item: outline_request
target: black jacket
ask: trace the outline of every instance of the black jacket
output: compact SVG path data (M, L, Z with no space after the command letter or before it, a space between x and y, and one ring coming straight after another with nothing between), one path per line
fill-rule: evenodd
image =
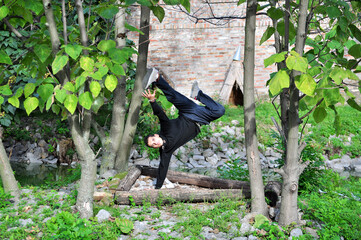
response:
M160 122L160 136L164 142L163 146L159 149L160 155L160 162L158 170L157 180L156 187L157 189L161 188L163 184L166 177L171 157L174 151L181 146L192 139L196 137L200 130L197 124L193 121L185 117L180 113L179 117L175 119L169 119L160 106L154 100L151 104L154 114L159 118Z

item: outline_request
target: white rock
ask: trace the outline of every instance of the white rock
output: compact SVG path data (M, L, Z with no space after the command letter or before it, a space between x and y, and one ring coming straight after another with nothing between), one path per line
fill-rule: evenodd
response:
M207 159L205 160L214 166L216 166L219 160L218 156L215 154L212 155L212 156L205 158Z
M98 222L102 222L109 219L110 216L111 218L111 214L107 211L103 209L101 209L96 216L98 220Z
M203 156L206 158L211 156L215 154L214 153L211 149L205 149L207 150L203 151Z

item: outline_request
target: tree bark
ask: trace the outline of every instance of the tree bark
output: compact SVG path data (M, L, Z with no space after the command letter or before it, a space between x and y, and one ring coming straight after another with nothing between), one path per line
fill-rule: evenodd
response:
M265 215L267 214L267 205L265 201L264 189L262 177L261 166L258 151L258 145L256 131L255 106L254 91L254 73L255 39L257 0L247 0L246 24L245 31L246 32L245 39L244 64L244 107L245 141L250 180L252 199L251 207L253 212Z
M2 180L3 186L5 192L11 194L14 198L15 204L19 203L20 197L20 191L18 185L18 183L15 178L13 171L11 167L10 162L2 142L2 133L3 129L4 128L0 127L0 175Z
M150 8L141 5L141 11L140 28L144 34L139 34L139 55L137 61L137 70L135 80L134 88L128 116L126 121L125 130L122 139L121 144L117 152L117 155L115 163L115 169L118 171L125 171L128 167L128 163L130 152L132 145L139 117L139 114L142 101L142 91L143 93L142 81L146 73L147 67L147 60L149 41Z
M124 130L126 111L126 76L118 77L118 84L114 92L114 102L112 112L112 117L109 137L106 137L105 144L103 144L104 150L102 156L102 161L100 169L100 174L102 174L108 170L114 169L115 160L118 149L119 149ZM119 8L119 12L115 15L115 39L118 48L122 48L126 46L126 38L121 36L125 36L126 29L125 28L125 20L126 10L123 8ZM123 63L123 67L126 73L127 65Z
M81 167L81 177L79 182L77 200L76 206L82 218L86 218L88 219L93 216L93 204L94 184L96 179L96 175L97 167L96 157L94 153L90 147L87 140L83 138L82 130L79 125L79 118L75 115L68 116L71 132L78 156L80 161Z
M299 177L306 165L299 163L299 158L298 135L300 122L298 108L299 110L299 90L296 88L294 80L296 76L300 74L299 72L293 71L290 80L290 105L288 117L288 127L287 148L286 161L280 172L283 178L282 193L282 203L281 205L279 223L282 225L288 225L294 222L299 223L297 202ZM306 24L308 4L309 0L300 0L298 23L295 51L302 56L303 54L304 45L306 34Z
M129 191L141 174L141 169L139 168L140 167L132 166L128 172L128 173L120 182L116 190L119 191Z
M214 201L225 197L230 198L239 199L243 198L242 190L238 189L218 189L214 190L204 189L200 189L196 191L192 190L184 189L167 189L157 190L151 189L153 190L139 191L133 191L129 192L119 191L115 193L115 203L123 205L128 205L133 203L137 205L141 205L146 201L152 204L163 203L161 204L173 203L177 201L195 202L199 202Z

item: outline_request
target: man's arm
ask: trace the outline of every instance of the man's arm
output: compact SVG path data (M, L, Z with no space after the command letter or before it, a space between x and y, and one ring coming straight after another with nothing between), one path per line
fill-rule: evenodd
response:
M158 169L157 179L155 187L156 189L160 189L162 187L167 174L171 157L172 153L165 153L161 148L160 153L160 161Z
M143 92L143 96L148 99L150 103L153 110L153 113L158 117L160 121L168 121L169 119L161 107L156 101L155 94L155 90L152 94L151 90L147 89L149 90L147 90Z

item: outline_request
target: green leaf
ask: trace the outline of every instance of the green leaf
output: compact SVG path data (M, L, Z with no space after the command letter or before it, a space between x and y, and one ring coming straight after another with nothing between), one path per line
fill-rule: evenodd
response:
M92 111L93 110L96 114L100 108L104 103L104 97L102 96L98 96L93 102L93 103L91 107Z
M64 101L67 96L67 91L64 89L56 89L55 92L55 98L61 103L65 102Z
M246 0L239 0L237 4L237 6L241 5L241 4L246 2Z
M126 22L124 26L126 26L124 27L131 31L134 31L140 33L142 35L144 35L144 33L135 27L130 25L127 23Z
M27 83L24 88L24 94L25 98L27 98L34 92L35 88L36 87L34 83Z
M15 96L13 96L9 98L8 101L8 102L14 106L14 107L19 108L20 103L18 98Z
M165 12L163 8L159 6L154 6L150 7L150 8L155 16L158 18L159 22L162 22L164 18L165 14Z
M284 14L284 13L281 9L273 7L269 8L267 11L267 15L272 18L272 19L277 20L281 18L283 18Z
M190 7L190 1L188 0L180 0L182 6L190 13L190 9L191 5ZM244 0L239 0L242 1Z
M75 92L75 90L76 90L74 86L71 82L67 82L64 86L63 88L66 90L67 90L71 92Z
M127 52L123 51L119 49L115 48L115 49L112 50L114 51L109 52L109 56L115 64L116 63L121 64L125 63L128 57L128 56Z
M93 59L89 57L85 56L82 56L80 60L80 64L81 68L85 70L85 71L92 72L94 68L94 64L95 64Z
M116 47L116 42L113 40L103 40L101 41L100 41L97 47L100 51L105 52L110 50Z
M0 9L0 22L3 18L7 17L7 16L9 13L9 8L6 6L1 6Z
M78 76L75 81L75 87L77 90L85 83L86 79L86 77L82 76Z
M295 83L296 87L305 94L309 96L315 95L314 94L317 84L311 75L307 74L302 74L299 79L300 80L296 80Z
M105 7L99 8L96 12L102 17L109 20L113 18L118 12L119 10L117 6L112 5L108 5Z
M353 36L360 42L361 42L361 32L355 25L351 24L350 26L349 24L349 28L351 31Z
M0 96L0 105L4 103L4 98L2 96ZM0 106L1 107L1 106ZM0 108L1 109L1 108Z
M313 115L315 122L318 123L322 122L327 116L327 110L326 112L325 108L321 107L317 107L314 112Z
M65 100L64 103L65 108L72 114L74 114L75 111L77 106L78 100L78 98L73 94L69 95L68 94Z
M94 79L99 80L100 80L104 77L103 76L107 74L109 69L107 68L109 67L99 66L98 69L99 70L95 72L95 73L91 75Z
M356 59L361 58L361 44L357 44L353 45L349 50L348 53Z
M76 60L78 58L82 51L82 47L79 45L71 45L67 44L69 45L65 45L65 51L72 59Z
M348 75L347 71L341 68L336 66L331 72L329 75L330 78L334 80L337 85L340 85L344 79L348 77Z
M92 81L90 84L90 90L94 97L95 99L98 96L101 90L101 88L100 84L96 81Z
M308 67L308 63L307 59L302 57L296 52L295 51L291 51L291 54L287 57L286 62L288 69L302 72L306 72Z
M2 63L6 64L11 65L13 64L11 58L7 55L5 51L1 50L0 51L0 63Z
M270 26L268 26L262 37L260 41L260 45L261 45L266 41L274 34L275 30L276 29Z
M167 5L179 5L180 3L180 1L178 0L164 0L164 3Z
M11 90L9 85L5 84L7 85L0 86L0 92L2 95L9 96L13 94Z
M285 70L281 70L277 72L277 73L270 81L269 85L269 89L272 95L274 96L280 92L283 88L288 88L289 86L289 76Z
M68 56L64 55L57 55L52 64L53 74L55 74L59 72L59 71L63 69L63 68L67 63L69 60Z
M52 53L52 49L46 44L42 44L40 45L35 45L34 50L35 53L38 57L43 64L51 54Z
M288 53L285 51L277 54L275 54L271 55L271 56L264 60L264 64L266 68L267 67L272 64L278 62L283 62L281 61L285 60L285 55Z
M267 223L265 222L269 222L268 218L261 214L259 214L255 216L255 222L253 226L255 228L259 228L261 225Z
M342 13L341 12L336 6L330 6L326 8L326 11L329 18L336 18L340 16L341 16Z
M81 94L80 93L79 100L79 104L85 108L85 109L90 110L92 105L93 99L91 93L87 91L88 92L85 92Z
M355 100L350 98L350 99L347 100L347 103L353 108L359 111L361 111L361 106L359 105L358 104Z
M24 91L22 88L20 88L16 91L15 96L16 97L18 98L21 97Z
M116 88L118 83L118 79L113 75L108 75L105 80L105 87L111 92L113 92L115 88Z
M126 74L123 67L121 67L123 66L119 64L115 64L111 66L110 69L112 72L113 73L118 76L122 75L123 76L127 75Z
M30 97L26 99L25 99L24 103L24 107L28 115L30 115L30 113L36 109L39 105L39 100L35 97Z
M134 226L133 222L129 220L124 218L122 219L116 218L115 221L116 225L118 226L122 233L127 234L131 232L134 227Z
M52 106L52 110L55 114L59 114L60 110L60 107L56 105L53 104Z
M46 102L46 111L48 111L52 105L53 104L54 98L53 97L49 97L47 101Z
M47 84L39 86L38 90L37 91L37 92L41 98L45 101L47 101L51 95L52 95L54 90L54 86L50 84Z

